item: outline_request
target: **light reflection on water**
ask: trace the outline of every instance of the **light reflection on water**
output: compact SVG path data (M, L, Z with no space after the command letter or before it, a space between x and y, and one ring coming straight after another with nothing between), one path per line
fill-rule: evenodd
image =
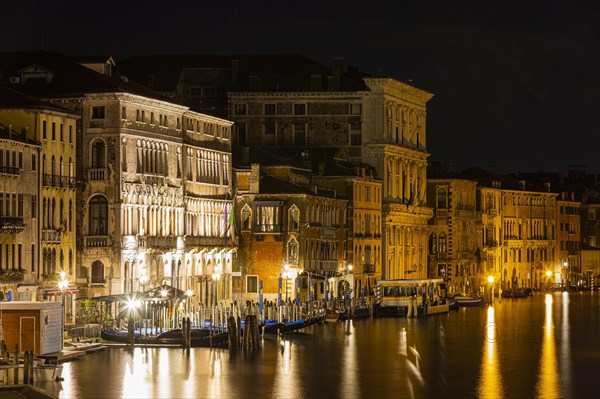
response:
M502 398L504 394L503 390L496 345L497 343L496 331L497 327L495 321L493 305L487 308L486 331L483 354L480 382L478 389L478 394L479 398Z
M259 352L231 354L228 350L199 348L188 351L171 348L112 348L65 364L62 384L37 384L63 398L115 398L119 397L142 398L249 398L351 398L372 397L376 398L467 397L493 398L534 397L588 397L600 392L600 350L596 341L600 330L600 294L556 294L550 295L537 294L527 299L504 300L488 308L469 308L425 319L375 319L317 325L302 333L282 337L266 336Z
M556 353L554 335L553 312L552 303L553 305L553 298L551 294L545 294L545 313L544 336L541 353L537 387L537 397L550 399L560 397L560 389L558 375Z

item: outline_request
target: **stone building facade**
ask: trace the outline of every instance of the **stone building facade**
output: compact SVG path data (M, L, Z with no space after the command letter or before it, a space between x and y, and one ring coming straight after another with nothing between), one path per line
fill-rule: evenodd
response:
M336 197L335 191L310 185L310 172L288 167L263 167L254 163L249 170L237 170L236 207L236 227L240 233L240 244L237 261L241 279L236 290L246 300L259 300L259 283L263 284L264 299L275 301L279 293L283 300L294 300L297 292L302 301L324 299L326 292L336 292L340 294L351 286L348 278L335 278L346 262L347 229L346 220L347 201Z
M57 125L56 140L47 139L63 157L71 155L65 147L72 144L77 154L77 168L60 167L60 176L72 177L75 172L78 185L77 197L73 209L73 222L68 222L66 227L79 226L70 236L76 238L75 271L69 278L81 288L81 295L92 297L141 291L163 284L168 284L189 292L194 301L207 303L231 297L232 233L227 215L232 211L231 122L194 111L187 106L177 104L155 92L112 73L113 59L87 60L80 65L75 60L53 53L16 53L3 57L3 68L13 75L22 74L21 79L14 82L15 89L45 99L70 110L79 116L73 135L78 139L69 143L65 124L65 142L61 142ZM36 72L35 83L27 84L22 75ZM49 189L53 189L55 180L50 178ZM53 164L47 157L50 170Z
M433 209L434 215L429 222L430 227L429 244L429 277L436 278L444 278L448 283L449 292L475 292L481 287L487 271L494 268L494 263L488 264L482 260L482 232L481 215L477 210L477 182L456 178L452 179L427 179L427 202Z
M2 215L2 239L0 260L6 270L19 270L19 284L11 295L13 300L40 300L49 296L61 300L57 284L59 272L64 271L74 277L76 252L75 231L75 203L76 125L79 117L70 110L27 96L3 86L0 91L2 105L0 113L3 135L0 164L2 169L3 188L0 203ZM73 295L78 292L73 283L66 291L68 299L65 303L67 315L73 315ZM29 77L27 68L17 77L26 81Z
M556 263L552 269L555 283L561 283L571 285L577 285L578 282L583 281L581 259L581 217L580 212L581 206L581 202L575 200L575 193L560 192L556 200L556 227L557 225ZM556 281L559 277L560 281Z

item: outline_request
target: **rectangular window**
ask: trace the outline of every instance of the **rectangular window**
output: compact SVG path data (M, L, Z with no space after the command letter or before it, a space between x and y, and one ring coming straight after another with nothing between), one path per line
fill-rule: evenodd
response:
M234 115L239 116L243 116L247 115L247 104L235 104L234 107Z
M52 122L51 131L51 136L52 140L56 140L56 123L54 122Z
M303 123L295 123L294 126L294 146L305 146L306 144L306 135L305 124Z
M64 124L61 123L59 127L59 138L60 142L64 142Z
M155 121L154 114L152 111L150 114L150 124L155 124Z
M33 274L35 271L35 244L31 244L31 270Z
M202 88L200 87L190 87L190 96L195 97L201 97L202 95Z
M202 95L208 97L213 97L217 95L217 91L215 87L204 87L202 91Z
M92 109L92 114L91 118L94 119L104 119L105 117L105 107L103 106L93 106Z
M588 212L588 220L596 220L596 210L594 209L589 209Z
M306 104L294 104L294 110L293 108L294 114L295 115L306 115Z
M71 125L69 125L69 143L73 143L73 126Z
M23 199L23 194L18 194L18 205L17 216L22 218L23 216L23 203L24 197Z
M42 137L43 139L47 139L47 121L43 121L42 124Z
M263 127L264 128L263 141L264 145L276 145L276 123L274 122L266 122Z
M23 154L24 153L20 152L18 154L18 167L19 169L23 169Z
M32 171L36 171L37 169L37 165L36 154L32 154L31 159L31 165Z
M258 276L254 275L247 275L246 278L246 293L258 293Z
M123 106L121 110L121 118L122 120L126 120L127 115L126 111L126 107Z
M276 104L270 103L266 104L264 104L264 115L271 116L275 115L277 114L276 109Z
M362 104L358 103L359 104L354 103L353 104L349 104L349 114L352 115L361 115L362 113Z
M362 143L362 134L361 123L351 123L350 126L350 145L353 146L360 146Z
M31 198L31 217L33 218L37 218L37 197L36 195L32 195Z
M236 137L236 141L238 145L245 146L247 145L247 136L246 123L244 122L239 122L235 124Z

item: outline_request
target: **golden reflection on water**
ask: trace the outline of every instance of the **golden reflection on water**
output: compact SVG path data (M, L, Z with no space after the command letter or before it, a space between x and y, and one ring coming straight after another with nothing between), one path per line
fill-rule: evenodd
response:
M358 376L359 376L357 360L356 339L356 332L355 334L351 321L347 319L345 329L345 341L341 369L342 374L341 377L341 397L346 398L357 398L361 397Z
M147 373L141 371L144 369L143 358L138 352L130 356L124 368L123 379L123 391L121 397L126 398L131 398L150 397L152 396L148 388L151 386L146 379Z
M487 316L486 333L484 343L482 365L481 375L478 388L478 394L479 398L502 398L504 395L501 376L499 368L496 343L497 344L496 328L494 312L494 307L489 305L487 312Z
M571 390L570 384L571 380L571 359L569 335L570 326L569 321L569 293L563 291L561 301L562 312L561 333L560 358L560 387L562 392L570 392Z
M290 398L299 398L303 396L298 377L301 373L296 370L293 360L296 351L291 341L283 336L278 337L279 347L279 354L277 358L277 362L276 373L273 386L273 397Z
M210 363L210 377L208 383L208 397L217 398L222 397L222 383L221 379L222 373L222 366L221 355L218 350L211 350Z
M538 376L538 380L536 392L536 397L541 398L556 398L560 397L560 390L554 338L554 331L552 307L553 299L551 294L546 294L545 299L545 312L544 335L540 360L540 366Z

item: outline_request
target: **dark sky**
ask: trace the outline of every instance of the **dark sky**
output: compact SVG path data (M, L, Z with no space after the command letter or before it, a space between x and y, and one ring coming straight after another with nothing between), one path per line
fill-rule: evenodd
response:
M586 165L588 172L600 172L600 6L598 1L549 0L488 2L472 0L407 0L358 2L331 0L314 1L194 0L96 2L82 1L21 0L2 5L0 16L0 50L38 50L43 42L45 49L71 54L113 54L117 59L137 54L191 53L206 54L248 53L301 53L332 66L334 57L344 57L346 65L356 65L362 71L377 76L391 76L433 92L436 96L429 102L427 146L433 160L450 160L456 169L477 165L498 172L537 171L566 171L569 165Z

